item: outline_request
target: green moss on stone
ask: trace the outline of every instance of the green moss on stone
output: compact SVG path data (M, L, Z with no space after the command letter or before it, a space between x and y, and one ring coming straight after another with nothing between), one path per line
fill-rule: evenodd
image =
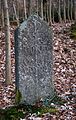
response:
M20 91L17 89L16 89L15 102L17 104L19 104L21 101L22 96Z

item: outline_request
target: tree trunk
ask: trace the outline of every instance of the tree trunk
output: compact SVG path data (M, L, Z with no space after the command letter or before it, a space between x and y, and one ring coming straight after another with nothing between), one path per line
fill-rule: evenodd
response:
M49 22L49 1L47 0L47 6L46 4L47 12L47 22Z
M26 0L23 0L23 4L24 10L24 18L27 19L27 15L26 6Z
M52 5L51 0L50 1L50 6L49 10L50 18L50 23L52 23L52 18L51 11L51 7Z
M41 15L42 19L44 19L43 12L43 0L41 0Z
M2 13L2 21L1 24L2 22L2 27L4 27L4 15L3 8L1 9Z
M13 7L15 15L17 22L17 23L19 27L19 19L17 15L16 8L14 2L13 3Z
M10 34L10 27L9 18L8 7L7 0L3 0L4 4L4 11L5 17L4 15L5 19L5 35L6 49L6 77L5 75L6 83L7 85L12 83L11 78L11 47Z
M74 0L74 18L76 21L76 0Z
M53 19L52 20L54 24L54 4L52 4L53 6L52 12L53 16Z
M37 14L37 1L35 0L30 0L30 14L35 14L33 13Z
M73 3L72 0L71 1L71 6L70 10L71 16L71 21L73 18L73 12L72 14L73 10L72 12L73 7Z
M63 0L64 4L64 22L66 22L66 5L65 0Z
M38 4L38 0L37 1L37 16L38 14L38 9L39 11L38 7L39 5Z
M60 0L59 1L58 10L59 8L58 12L59 18L59 22L61 22L61 9L60 4Z
M4 27L4 11L3 8L4 10L3 5L3 1L1 1L1 26Z
M68 19L70 22L70 18L69 9L69 4L70 6L69 0L68 1L68 8L67 13Z
M19 0L16 0L16 7L15 7L18 20L18 24L19 23L19 19L20 9L19 10L20 7Z

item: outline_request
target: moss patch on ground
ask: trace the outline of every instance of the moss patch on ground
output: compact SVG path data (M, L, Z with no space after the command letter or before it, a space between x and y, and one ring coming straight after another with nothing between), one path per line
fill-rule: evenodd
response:
M36 116L41 116L46 113L55 114L57 114L59 111L56 107L51 105L51 103L53 103L57 105L63 105L66 101L62 99L56 95L55 95L51 101L49 98L49 104L47 106L43 104L45 102L41 103L40 102L40 101L33 105L21 104L20 103L14 106L4 109L0 109L0 120L20 120L20 118L26 118L24 117L30 113L32 114L35 113L38 115Z
M74 24L72 24L71 27L71 32L70 36L71 38L76 40L76 23Z
M57 105L64 105L67 101L56 95L55 95L53 99L52 98L51 103L53 103Z
M26 118L24 117L30 113L32 114L35 113L39 116L41 116L46 113L48 113L48 112L52 114L56 114L58 111L59 110L54 107L48 107L44 106L42 107L38 107L30 105L25 106L27 105L17 105L19 106L10 107L3 110L4 109L0 109L0 120L20 120L20 118Z

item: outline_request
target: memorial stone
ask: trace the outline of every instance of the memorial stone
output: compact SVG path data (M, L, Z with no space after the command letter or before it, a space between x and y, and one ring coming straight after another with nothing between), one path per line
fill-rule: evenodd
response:
M46 22L45 22L39 17L35 15L31 15L27 20L28 21L25 21L16 29L15 34L15 54L16 68L16 84L17 90L18 88L22 95L22 100L20 101L24 102L24 101L29 104L32 104L36 102L37 100L42 99L44 100L48 98L52 98L54 94L54 87L52 79L52 62L53 64L52 56L52 52L53 48L52 43L52 31L49 27Z

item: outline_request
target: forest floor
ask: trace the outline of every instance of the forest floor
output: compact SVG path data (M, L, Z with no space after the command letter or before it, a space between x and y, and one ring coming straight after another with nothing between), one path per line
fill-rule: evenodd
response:
M54 72L53 77L56 90L58 95L68 101L63 105L62 105L58 108L59 110L59 114L57 115L48 115L51 117L47 117L49 116L45 114L46 115L42 118L37 118L37 117L33 119L33 117L32 117L28 120L76 120L76 73L76 40L74 40L70 38L70 34L69 30L70 30L71 23L63 23L61 24L57 23L52 25L53 31L53 67ZM13 85L6 86L5 83L5 48L5 37L4 32L0 32L0 108L5 108L7 106L13 105L14 100L15 96L15 61L14 44L14 27L12 27L11 30L11 35L10 33L11 39L11 52L12 72L12 77Z

